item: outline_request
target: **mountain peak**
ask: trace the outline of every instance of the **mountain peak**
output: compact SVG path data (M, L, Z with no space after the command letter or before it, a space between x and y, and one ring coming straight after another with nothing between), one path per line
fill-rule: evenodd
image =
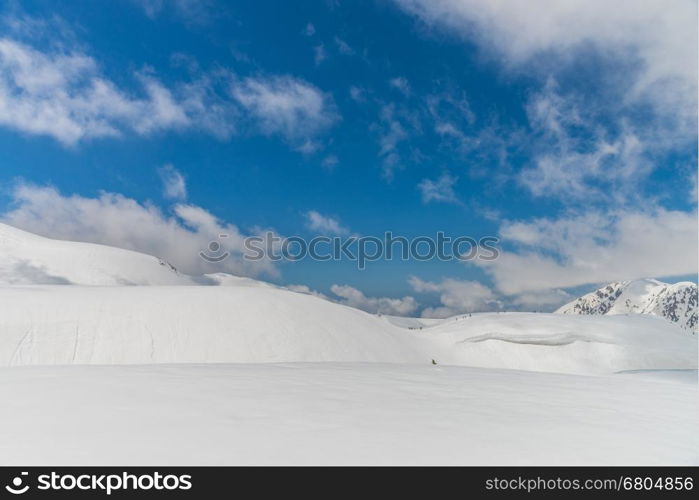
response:
M633 314L647 314L662 317L695 334L697 327L697 285L691 282L680 282L672 284L665 283L654 279L647 278L630 281L613 282L581 297L559 308L555 313L564 314L598 315Z

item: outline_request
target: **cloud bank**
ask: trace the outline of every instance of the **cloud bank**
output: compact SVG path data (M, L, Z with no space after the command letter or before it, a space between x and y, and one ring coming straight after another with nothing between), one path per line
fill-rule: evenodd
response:
M635 60L638 73L628 98L645 98L654 100L658 105L671 107L678 111L680 106L696 103L697 85L697 3L691 0L678 0L670 6L662 0L643 1L625 0L610 2L602 0L496 0L485 2L474 0L393 0L398 6L430 25L449 30L469 39L474 39L486 49L495 51L509 67L521 67L539 56L546 57L551 66L556 66L591 44L600 51L618 57ZM658 91L673 89L672 95Z
M243 240L248 235L233 224L221 221L202 207L190 204L178 203L172 207L172 215L167 215L155 206L137 201L119 194L104 192L93 198L74 195L63 195L54 188L20 184L11 192L13 207L0 216L1 221L24 230L52 238L103 244L133 250L163 258L185 274L198 275L214 272L226 272L241 276L277 275L277 270L269 260L253 261L243 259ZM232 255L215 265L206 262L199 256L199 252L206 249L211 241L216 241L221 234L228 234L222 245Z
M491 276L498 290L506 295L645 277L679 276L697 273L697 229L699 221L696 214L657 208L644 211L589 212L558 218L542 218L524 222L507 222L499 229L504 249L497 260L475 262Z

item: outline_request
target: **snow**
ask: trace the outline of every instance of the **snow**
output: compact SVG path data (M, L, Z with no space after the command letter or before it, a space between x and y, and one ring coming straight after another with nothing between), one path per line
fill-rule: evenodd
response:
M179 273L168 263L155 257L132 251L96 244L57 240L43 237L0 223L0 284L72 284L95 285L187 285L197 283L193 278Z
M115 286L176 285L180 286L201 285L271 287L275 285L245 277L239 277L224 273L215 273L198 276L190 276L180 272L165 260L149 255L129 250L91 243L57 240L40 236L0 223L0 285L56 284L63 285Z
M395 316L382 314L381 318L393 325L410 329L420 329L432 326L441 323L444 319L424 318L419 318Z
M0 418L0 464L83 465L364 464L471 464L475 465L672 464L698 464L699 435L696 431L699 408L696 385L648 379L636 379L637 375L581 376L458 367L351 363L300 364L17 367L0 369L0 396L4 406Z
M421 332L428 334L435 344L435 351L439 352L438 362L471 366L565 373L592 374L611 373L628 370L675 369L697 369L697 340L664 319L648 316L588 316L535 313L483 313L452 318Z
M0 286L0 304L4 305L0 321L0 365L192 363L349 362L436 363L568 373L611 373L623 370L656 369L697 369L697 338L689 336L667 321L652 317L588 316L524 313L486 313L446 320L421 329L399 327L381 317L313 296L272 287L200 286L97 287L53 286Z
M698 309L697 285L690 282L680 282L673 284L664 283L653 279L640 279L632 281L615 282L583 296L559 308L556 312L562 314L610 315L629 314L643 314L661 317L673 322L682 328L696 334Z
M699 464L697 338L666 319L687 313L687 287L651 282L618 285L579 303L575 314L482 313L437 320L374 315L311 295L251 279L221 274L188 277L156 257L100 245L50 240L0 224L0 397L4 404L0 419L0 463L7 465L162 464L547 464Z
M0 365L51 364L209 363L216 362L254 363L304 361L425 362L425 355L418 351L402 329L392 326L365 312L308 295L275 288L259 287L211 287L207 286L149 287L14 286L0 288L0 301L4 309L0 319Z

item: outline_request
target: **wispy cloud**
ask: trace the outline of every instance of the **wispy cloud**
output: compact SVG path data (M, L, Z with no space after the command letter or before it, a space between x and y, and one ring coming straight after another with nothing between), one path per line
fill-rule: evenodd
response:
M304 214L306 221L306 227L310 230L322 234L329 235L344 235L350 233L349 229L343 226L337 218L319 213L318 211L310 210Z
M366 101L366 94L365 90L358 86L350 86L349 92L351 99L358 103L362 103Z
M335 44L340 54L350 56L355 54L355 51L347 42L336 36L335 35L334 40Z
M315 139L339 120L339 115L331 97L313 85L303 80L289 76L251 77L235 81L231 88L232 95L253 120L259 130L266 135L280 135L296 147L302 147Z
M326 60L328 56L324 45L325 44L321 43L313 47L314 61L314 65L318 66L324 61Z
M379 158L381 159L384 178L391 182L396 171L404 168L403 160L401 156L402 145L413 135L419 133L420 129L419 119L415 114L406 108L390 103L380 105L379 121L373 124L372 129L378 134L379 146Z
M306 36L313 36L316 32L315 26L310 22L308 22L302 31L302 33Z
M243 78L226 69L220 69L215 72L203 72L195 66L192 79L165 85L152 70L137 71L131 75L139 91L127 91L106 76L95 58L85 52L79 44L70 38L41 49L24 42L6 37L0 39L0 125L29 134L50 136L67 146L74 146L83 141L100 138L114 138L129 133L145 136L171 131L198 131L226 140L243 128L247 131L280 136L294 148L304 152L314 151L319 148L318 137L340 119L331 96L304 80L288 75L271 75ZM43 25L36 29L47 30L48 26Z
M183 200L187 198L187 190L185 178L173 165L167 164L157 170L163 184L163 195L166 199L177 200Z
M335 168L338 164L339 160L337 156L333 154L331 154L327 156L321 161L321 165L327 169L331 170Z
M396 77L389 80L390 86L396 89L401 92L404 96L409 97L412 92L411 87L408 81L405 77Z
M155 18L166 13L173 13L184 22L190 24L204 24L209 21L216 11L213 1L209 0L131 0L136 4L141 7L147 16L151 18Z
M418 185L422 198L422 203L428 203L432 201L456 204L461 204L455 193L454 186L459 179L445 172L437 180L423 179Z
M118 136L128 130L143 136L166 130L201 129L223 136L229 135L233 126L229 116L219 113L222 104L213 102L204 80L181 86L175 90L167 88L152 75L147 73L138 73L134 75L142 88L142 95L134 96L118 88L116 84L103 76L96 61L91 57L77 50L56 50L48 52L39 51L21 42L3 38L0 42L0 124L31 134L48 135L67 145L73 145L84 139Z
M531 2L520 0L483 3L476 0L393 0L402 8L430 27L449 32L477 44L485 55L498 62L501 71L513 74L527 74L540 82L541 88L530 95L526 111L530 129L525 141L531 161L517 178L524 187L537 197L553 197L565 203L576 203L591 199L624 203L641 192L639 187L663 160L661 155L696 147L697 101L697 4L690 0L680 0L670 10L662 0L639 2L630 1L576 0L546 3L545 8L532 8ZM452 118L442 116L437 129L444 137L471 149L484 149L478 134L466 133ZM585 89L570 84L571 71L581 67L595 70ZM500 130L500 136L509 135L507 130ZM567 82L559 89L558 81Z
M534 133L531 164L520 172L519 179L535 196L559 197L569 202L581 200L586 203L594 196L599 201L608 201L611 193L618 198L625 198L638 191L638 187L653 168L652 155L665 146L658 141L658 130L647 131L641 126L633 126L625 119L619 123L606 121L595 114L595 108L584 99L575 95L561 96L556 81L549 79L543 90L533 95L527 104L528 118ZM652 134L652 138L647 137L648 132Z

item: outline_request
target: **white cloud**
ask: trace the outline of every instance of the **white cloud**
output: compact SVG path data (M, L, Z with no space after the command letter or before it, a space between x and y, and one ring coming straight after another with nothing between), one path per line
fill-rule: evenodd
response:
M221 221L204 209L195 205L177 204L173 207L173 216L167 216L154 206L137 202L120 194L102 192L98 197L90 198L76 195L64 196L53 188L19 184L12 193L13 207L0 216L0 220L16 227L38 234L53 238L98 243L137 251L163 258L185 273L195 275L213 272L227 272L238 275L276 275L274 264L267 260L253 262L242 258L244 250L243 242L245 235L235 225ZM209 242L216 240L222 234L229 235L223 240L218 240L231 255L220 263L214 264L207 263L199 256L199 252L207 249Z
M331 288L332 293L341 298L338 302L345 305L363 310L368 312L400 316L406 316L415 312L418 307L417 301L412 297L408 296L398 299L383 297L367 297L359 290L348 285L340 285L334 284Z
M309 21L303 30L303 34L306 36L313 36L316 32L315 26L311 23Z
M355 86L351 86L349 90L350 96L355 102L360 103L364 102L366 101L365 92L361 87Z
M338 50L341 54L350 56L355 54L355 50L350 46L343 40L336 36L335 35L334 40Z
M459 89L453 89L448 87L445 89L440 87L439 91L428 96L425 100L427 110L432 118L437 124L437 128L441 122L458 122L467 126L472 126L476 121L476 116L464 91Z
M501 251L499 258L493 261L476 261L493 279L497 289L507 295L533 291L648 277L677 276L697 273L698 237L698 214L656 208L642 211L591 212L554 219L543 218L527 222L507 222L500 228L501 246L509 245L515 249Z
M418 185L419 190L421 191L422 201L423 203L427 203L433 201L457 204L460 203L454 191L454 186L458 179L446 173L444 173L435 181L428 179L423 179Z
M317 135L331 127L339 119L333 99L308 82L289 76L272 76L270 77L253 77L235 81L231 89L232 95L256 122L261 132L269 135L278 134L298 147L308 146Z
M168 164L158 169L163 185L163 196L168 199L179 200L183 200L187 198L187 191L186 182L182 174L170 164Z
M306 227L311 230L323 234L342 235L349 234L349 229L341 225L338 219L330 216L324 215L314 210L310 210L304 214L306 221Z
M454 33L480 46L486 54L501 63L503 70L538 77L544 90L531 96L527 110L531 130L523 144L530 162L518 176L518 181L535 196L556 198L567 204L598 202L636 202L651 173L674 152L686 153L696 147L697 115L697 3L693 0L677 0L670 9L663 0L608 2L604 0L497 0L486 2L475 0L393 0L402 8L430 26ZM468 149L484 150L477 137L464 133L449 119L440 116L436 132ZM581 78L587 82L584 89L572 82ZM555 78L567 84L564 90L558 89ZM515 136L501 131L500 136Z
M340 119L332 97L306 81L287 75L260 76L241 79L226 69L204 72L190 61L191 79L166 85L150 70L137 71L130 75L135 83L134 90L127 90L106 77L97 61L71 36L53 29L46 23L34 22L28 29L29 21L9 18L2 21L21 37L33 40L49 37L47 48L38 49L23 41L0 36L0 125L30 134L51 136L68 147L89 139L121 136L128 133L146 136L168 131L201 131L221 139L228 139L244 125L248 131L281 136L294 148L305 153L316 151L321 146L317 137Z
M396 77L388 81L390 86L400 91L403 95L407 97L411 95L411 89L410 85L408 81L405 77Z
M548 311L553 310L575 298L569 293L564 290L558 289L552 289L548 290L543 290L532 292L525 292L517 295L510 298L511 303L520 308L527 310L537 310Z
M575 51L591 43L605 54L614 54L627 60L638 61L637 67L639 72L627 97L631 99L642 97L650 99L663 107L685 113L684 106L689 106L689 113L695 116L697 87L697 3L692 0L676 0L669 9L667 2L660 0L643 1L621 0L610 2L603 0L542 0L533 3L529 0L495 0L487 2L476 0L393 0L400 6L430 24L446 28L473 39L503 56L508 65L519 66L540 55L555 68L566 58L575 59ZM563 56L557 60L552 55Z
M50 136L67 145L73 145L82 140L101 137L118 136L129 130L140 135L147 135L166 130L201 129L220 137L227 137L233 131L232 113L228 113L225 104L217 100L208 87L208 82L204 79L180 86L175 90L167 88L152 75L140 72L134 75L141 85L142 96L134 96L120 89L102 74L96 61L91 57L78 50L59 49L43 52L17 41L2 37L0 41L0 124L26 133Z
M440 282L434 282L424 281L412 275L409 280L410 285L416 293L435 293L440 294L441 307L425 308L422 313L422 317L431 318L444 318L467 312L477 312L498 310L502 308L502 304L498 301L495 293L489 288L478 282L453 279L445 279Z
M314 59L314 65L318 66L327 59L327 53L324 44L321 43L313 47Z
M613 133L597 118L589 105L572 96L561 97L556 80L549 79L543 90L530 98L527 108L529 122L536 137L531 165L519 172L519 180L536 196L554 196L571 201L583 200L587 202L594 195L598 201L608 200L614 196L619 199L627 198L637 192L639 184L653 168L646 143L650 143L656 151L665 147L659 140L657 127L652 127L651 138L641 124L635 131L625 119L614 125L618 130Z
M379 156L382 160L383 174L386 179L390 181L393 179L395 171L402 168L400 146L409 138L411 134L419 130L419 122L416 117L403 107L398 107L393 104L385 104L380 107L379 122L372 126L373 130L377 132L379 136Z
M299 293L316 296L316 297L328 300L328 297L322 293L312 289L306 285L290 284L292 285L286 285L285 289L286 288L292 291Z
M209 20L214 10L211 0L132 0L142 8L148 17L154 18L160 15L164 12L173 13L187 23L194 24L202 24Z
M322 163L321 161L322 166L328 169L332 169L336 167L338 165L339 161L338 157L334 154L330 154L323 158Z

